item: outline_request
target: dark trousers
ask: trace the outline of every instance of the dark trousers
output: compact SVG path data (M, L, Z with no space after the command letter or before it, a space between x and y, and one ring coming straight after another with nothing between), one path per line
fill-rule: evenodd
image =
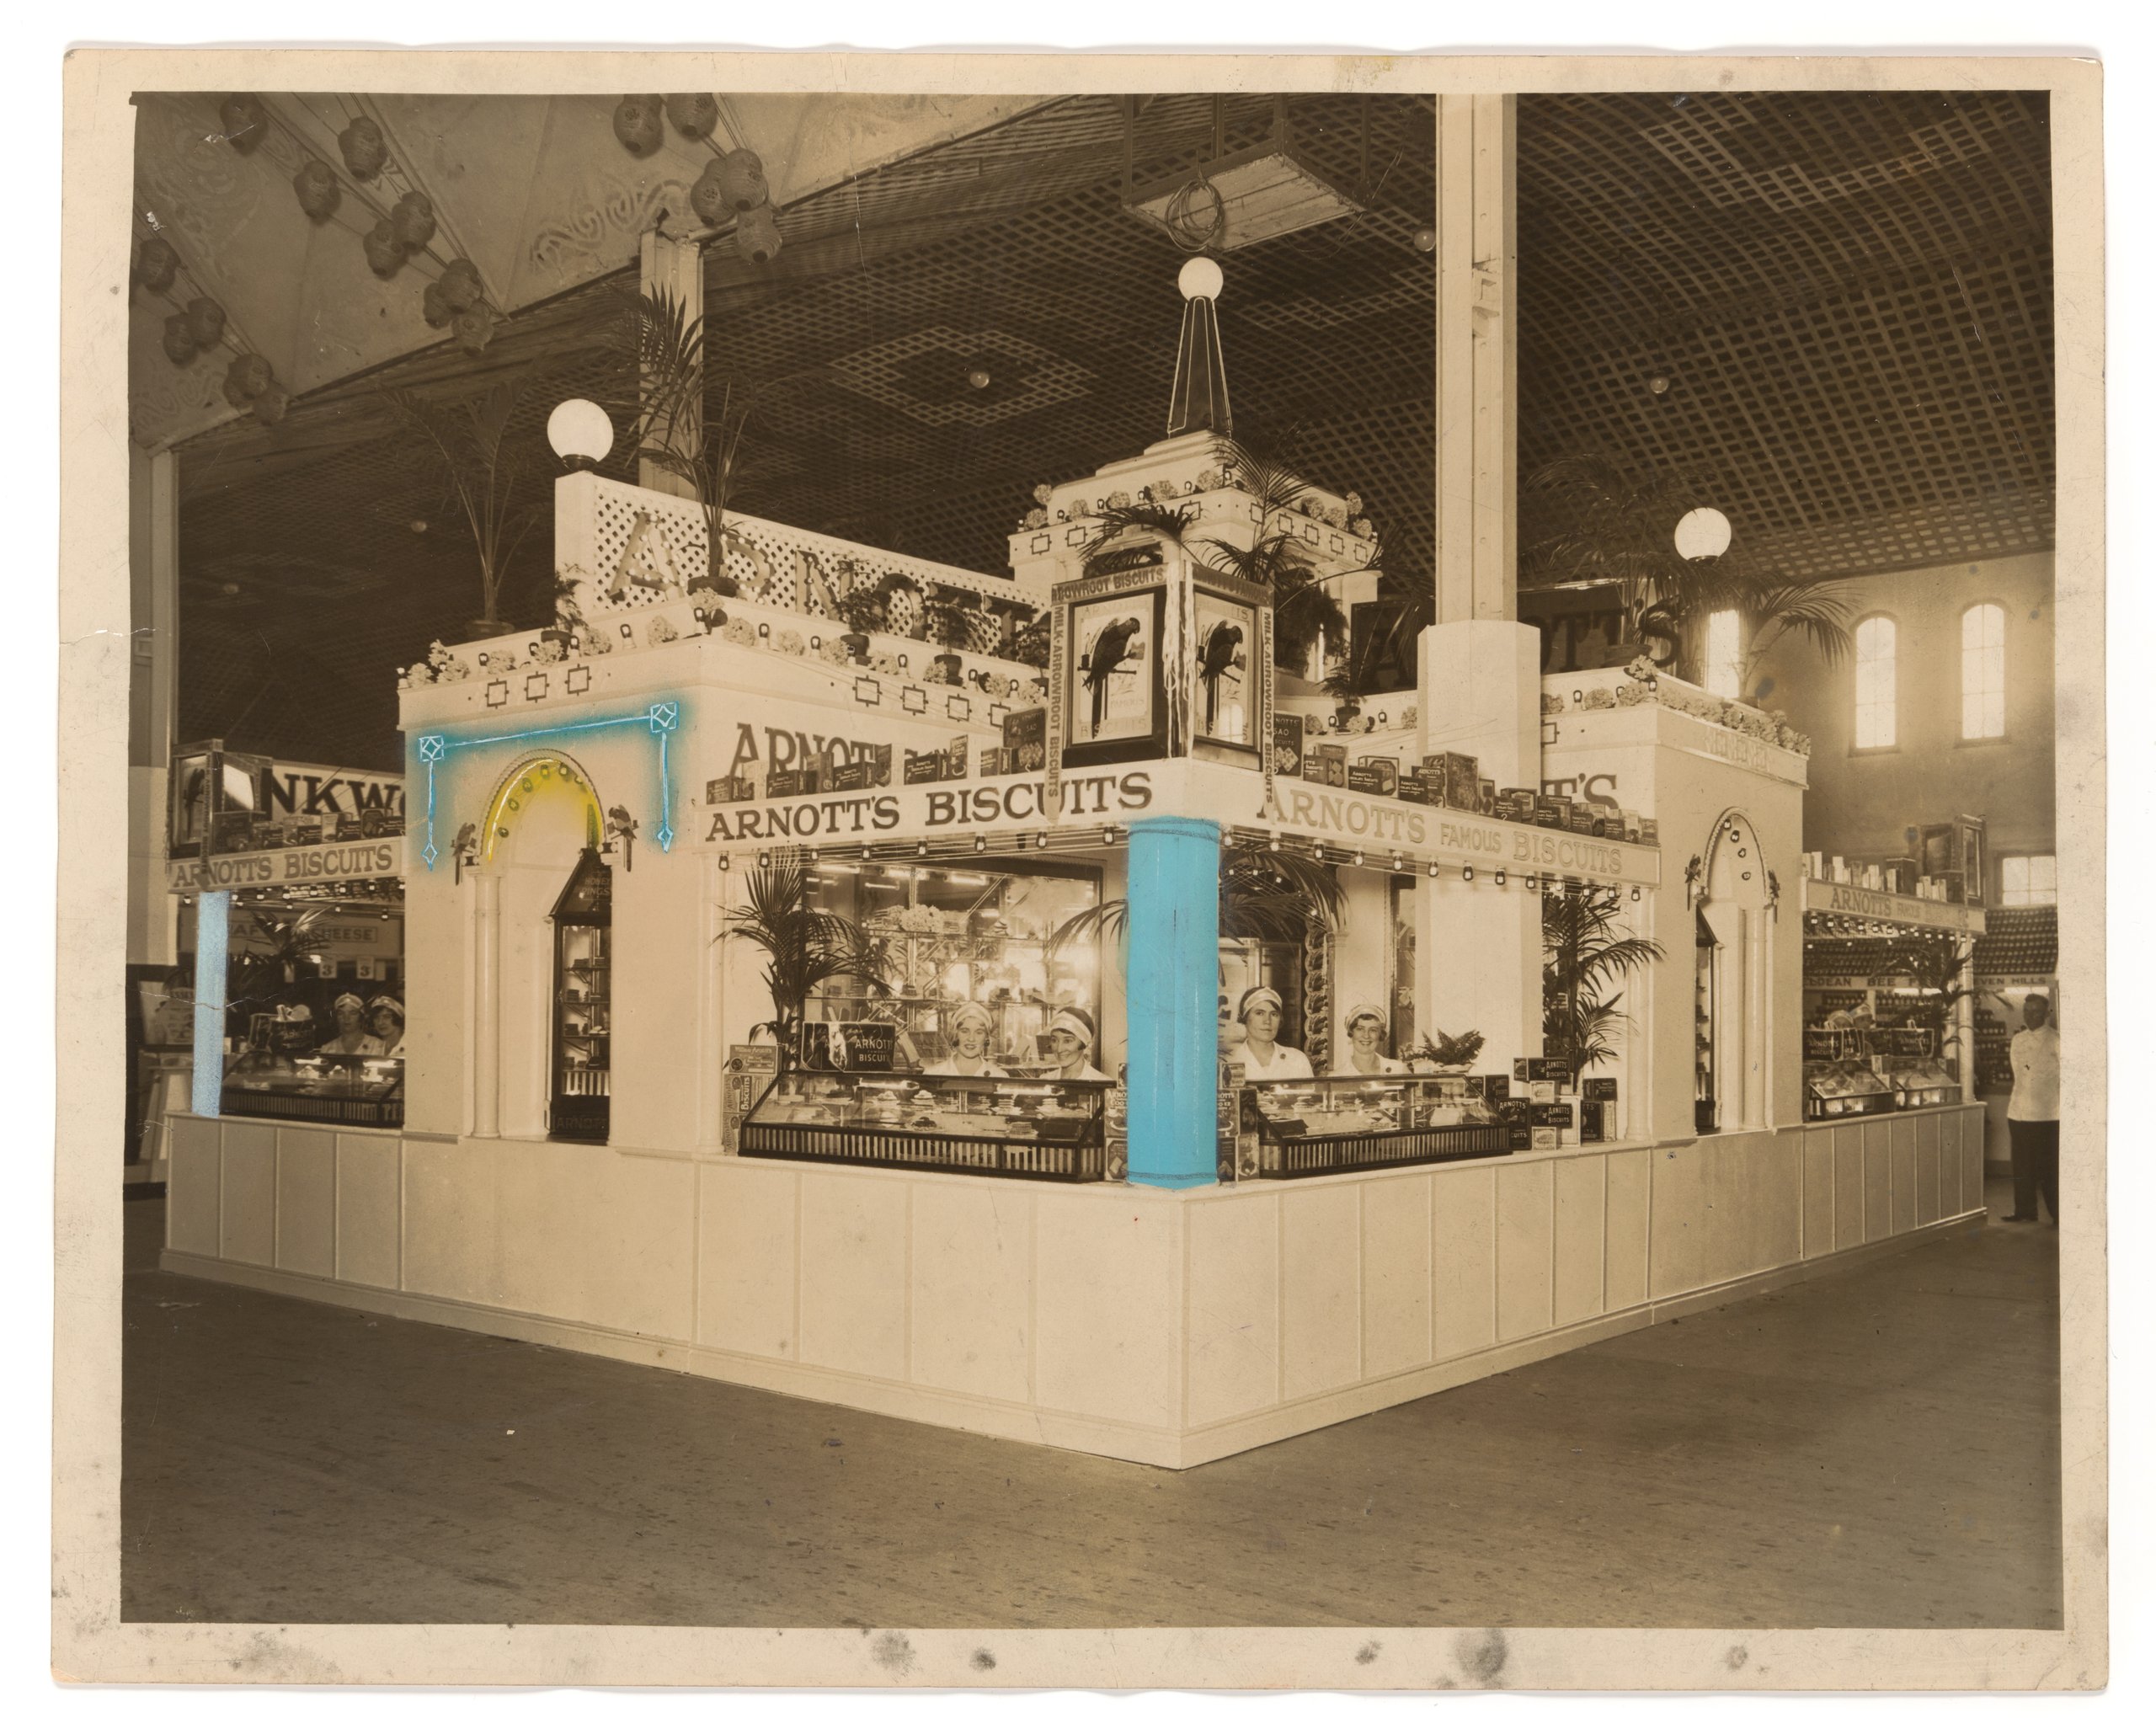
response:
M2009 1128L2015 1214L2034 1218L2040 1192L2054 1225L2058 1220L2059 1122L2009 1120Z

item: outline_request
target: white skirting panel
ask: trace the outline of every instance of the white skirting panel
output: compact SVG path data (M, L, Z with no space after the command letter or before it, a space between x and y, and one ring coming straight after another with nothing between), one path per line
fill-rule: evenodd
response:
M1894 1246L1982 1208L1980 1108L1954 1107L1852 1125L1726 1134L1672 1146L1571 1149L1426 1169L1177 1193L731 1159L699 1160L520 1140L458 1140L233 1120L174 1119L167 1267L411 1317L550 1342L921 1420L1179 1468L1323 1426Z

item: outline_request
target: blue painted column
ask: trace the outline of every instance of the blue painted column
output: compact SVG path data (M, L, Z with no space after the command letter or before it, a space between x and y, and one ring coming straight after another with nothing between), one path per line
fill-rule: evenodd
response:
M205 890L199 898L196 919L191 1108L198 1115L212 1118L220 1112L227 985L229 918L232 893Z
M1219 827L1209 820L1155 816L1132 821L1129 857L1127 983L1129 1177L1134 1183L1178 1189L1215 1183L1217 1139Z

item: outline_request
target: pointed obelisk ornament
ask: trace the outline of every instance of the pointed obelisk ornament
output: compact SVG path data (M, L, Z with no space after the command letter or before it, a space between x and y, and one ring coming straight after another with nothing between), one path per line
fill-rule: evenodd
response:
M1185 298L1167 430L1168 435L1208 430L1229 436L1232 432L1224 363L1214 304L1223 285L1223 275L1216 261L1201 254L1187 260L1178 275L1178 285Z

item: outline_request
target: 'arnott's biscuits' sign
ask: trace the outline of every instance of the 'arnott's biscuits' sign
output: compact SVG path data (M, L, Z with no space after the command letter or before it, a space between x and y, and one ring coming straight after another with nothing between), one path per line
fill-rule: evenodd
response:
M1660 883L1660 858L1658 851L1542 828L1519 825L1472 814L1284 783L1276 788L1271 807L1260 818L1315 840L1399 846L1525 872L1572 873L1645 885Z
M1150 809L1154 803L1154 775L1145 769L1064 776L1060 820L1049 819L1044 778L991 778L959 783L719 804L706 809L696 833L700 845L715 846L739 842L867 844L888 836L914 836L956 830L998 830L1054 824L1115 822Z
M167 864L168 889L172 893L402 877L404 872L405 840L402 836L312 846L280 849L214 856L205 862L199 859L174 860Z
M1806 878L1803 883L1804 909L1908 926L1967 933L1983 933L1986 930L1983 910L1929 899L1921 899Z

